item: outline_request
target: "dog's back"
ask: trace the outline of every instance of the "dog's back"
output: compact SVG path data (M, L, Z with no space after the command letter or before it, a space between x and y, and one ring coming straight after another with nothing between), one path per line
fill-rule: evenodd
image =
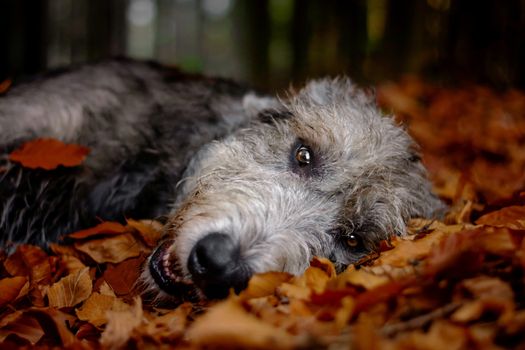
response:
M152 63L143 63L127 60L114 60L50 73L12 87L0 100L0 145L2 168L0 175L0 244L11 242L28 242L42 244L55 240L61 235L96 223L98 219L121 220L126 216L138 218L153 217L167 213L175 195L175 187L191 156L204 144L221 137L245 122L247 117L242 108L242 99L247 89L229 81L182 74L178 70L166 68ZM90 154L82 166L71 168L60 167L51 171L25 169L19 165L7 161L8 153L26 141L41 137L52 137L68 143L77 143L90 148Z

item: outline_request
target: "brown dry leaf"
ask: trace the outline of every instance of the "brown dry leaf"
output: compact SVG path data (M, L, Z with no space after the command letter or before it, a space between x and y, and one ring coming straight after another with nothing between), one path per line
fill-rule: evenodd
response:
M85 268L86 266L83 262L78 259L77 257L69 255L62 255L61 258L60 262L64 269L70 274L74 273Z
M51 267L48 256L41 248L29 245L20 245L15 252L4 261L4 267L11 276L29 276L31 284L49 284L51 281Z
M92 236L101 235L121 234L124 233L129 232L128 228L117 222L102 222L96 226L91 228L75 232L67 235L68 238L77 239L84 239L92 237Z
M510 229L523 230L525 229L525 206L509 206L493 212L484 215L477 220L476 219L476 224L510 228Z
M229 348L274 349L288 349L297 344L297 339L287 333L283 329L271 326L247 312L244 309L234 297L231 297L227 300L219 303L210 308L207 313L197 319L190 327L186 334L187 337L192 344L203 347L207 346Z
M408 278L404 280L394 281L384 284L382 284L370 290L368 290L361 294L356 297L355 312L358 313L369 308L370 307L387 301L398 296L405 288L418 282L417 278L414 275L412 278Z
M478 229L474 230L463 231L454 235L450 235L441 241L439 245L434 247L426 260L425 268L428 275L433 276L440 274L457 277L463 277L478 271L483 261L484 254L479 247L477 240L481 231Z
M1 95L7 92L11 86L12 84L12 80L10 79L6 79L1 82L0 83L0 95Z
M57 308L68 307L72 307L85 300L91 295L92 289L92 281L89 272L89 267L87 267L63 278L58 282L49 287L47 294L49 305Z
M457 326L452 323L443 320L439 320L434 322L427 333L421 331L417 331L402 335L395 339L395 345L394 349L414 349L437 350L447 349L448 350L457 350L468 349L467 331L463 328Z
M132 335L133 330L141 324L143 320L143 313L141 299L137 296L134 300L133 305L128 305L126 309L118 310L108 311L106 315L108 322L100 340L101 345L105 348L116 349L120 348L128 342Z
M44 335L44 331L36 319L23 313L22 311L15 311L15 312L4 317L0 321L0 342L2 342L10 335L15 335L28 341L31 345L35 345Z
M289 282L281 284L277 289L278 294L290 298L294 298L304 300L308 300L313 293L320 294L324 291L331 277L327 273L327 272L319 268L310 266L302 275L293 277Z
M8 160L19 163L24 167L33 169L40 168L47 170L55 169L59 166L71 167L81 165L90 151L89 148L83 146L71 144L66 144L55 139L45 138L41 138L25 143L18 149L10 153Z
M103 279L109 286L114 293L119 296L123 296L133 294L134 290L134 286L141 273L141 267L146 258L146 255L142 255L137 258L131 258L115 266L108 266L102 277Z
M163 234L163 225L155 220L142 220L138 221L131 219L127 219L127 225L132 228L136 230L142 238L148 247L153 248L157 245Z
M188 323L188 317L192 309L192 303L183 303L174 310L160 316L155 316L147 323L143 324L136 329L137 333L148 336L155 340L157 344L161 344L164 342L172 342L180 339L183 335Z
M254 275L249 281L248 286L245 290L241 292L240 296L243 300L262 297L272 295L275 293L276 288L284 283L289 281L292 277L290 274L281 272L268 272Z
M76 315L80 320L87 321L97 327L104 325L108 321L106 316L108 311L124 311L129 309L129 305L112 295L103 294L94 292L83 304L79 309L76 309Z
M68 347L77 342L77 340L71 331L70 326L74 324L76 320L75 317L66 313L51 307L47 307L45 308L32 308L27 311L26 314L37 319L44 330L44 337L50 342L59 346Z
M4 278L0 280L0 308L14 301L27 294L29 287L29 283L27 277L18 276L16 277L8 278Z
M143 252L151 251L131 234L127 233L116 236L75 243L75 248L91 257L94 260L99 263L111 262L112 263L118 263L130 258L139 256Z
M504 256L514 256L517 249L517 245L509 229L505 228L491 227L486 227L479 231L476 241L476 245L487 253Z
M396 267L404 267L412 264L416 261L421 260L428 256L434 246L438 245L443 238L451 234L461 231L465 226L463 225L445 225L439 222L435 221L427 228L428 233L421 238L412 240L411 239L407 240L399 239L395 242L395 249L389 250L385 252L381 253L380 257L374 262L374 266L385 265Z
M356 286L360 286L366 289L372 289L377 287L390 281L390 277L383 275L377 275L370 272L366 268L362 268L357 271L353 265L348 268L336 278L337 282L336 281L337 285L342 286L349 284Z
M499 315L499 319L504 323L510 321L513 316L513 310L515 309L514 298L514 293L512 289L509 285L498 278L482 276L464 280L459 284L463 289L468 291L476 300L465 302L451 317L452 320L464 323L479 319L485 312L489 312L494 315Z

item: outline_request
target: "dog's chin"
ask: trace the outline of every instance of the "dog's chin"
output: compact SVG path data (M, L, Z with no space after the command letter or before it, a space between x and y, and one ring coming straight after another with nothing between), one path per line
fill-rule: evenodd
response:
M148 260L144 270L142 280L146 287L144 291L147 294L157 294L154 299L162 299L162 301L178 302L191 301L196 301L202 299L202 294L190 279L186 278L179 262L170 252L173 244L173 240L167 240L157 247Z

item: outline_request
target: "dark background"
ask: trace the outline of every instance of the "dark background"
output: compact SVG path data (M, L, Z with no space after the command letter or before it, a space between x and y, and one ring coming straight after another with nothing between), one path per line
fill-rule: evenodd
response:
M295 0L0 0L0 79L14 79L50 68L118 55L159 60L165 64L178 65L191 72L202 72L241 79L261 88L282 88L305 79L322 75L347 74L364 85L388 79L395 79L406 73L416 73L431 79L446 82L474 81L502 88L511 86L525 88L525 0L368 0L327 0L317 1Z

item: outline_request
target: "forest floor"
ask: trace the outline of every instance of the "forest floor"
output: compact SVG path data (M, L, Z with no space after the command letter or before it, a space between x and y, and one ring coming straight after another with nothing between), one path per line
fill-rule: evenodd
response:
M52 244L50 253L29 245L19 246L15 254L0 254L0 349L27 346L78 348L135 348L160 347L265 348L448 349L525 349L525 93L513 90L497 91L474 85L451 88L438 87L408 76L397 83L384 84L378 88L378 101L387 113L394 113L419 143L436 192L451 208L443 221L412 219L408 236L381 243L381 252L370 256L338 275L328 260L317 257L302 276L292 276L285 273L267 273L254 276L246 290L223 301L184 303L174 308L157 308L141 298L134 287L141 265L160 237L159 223L129 220L127 224L103 223L91 230L80 231L69 236L73 243L66 245ZM84 158L86 149L62 150L69 156ZM18 161L25 155L14 153L12 161Z

